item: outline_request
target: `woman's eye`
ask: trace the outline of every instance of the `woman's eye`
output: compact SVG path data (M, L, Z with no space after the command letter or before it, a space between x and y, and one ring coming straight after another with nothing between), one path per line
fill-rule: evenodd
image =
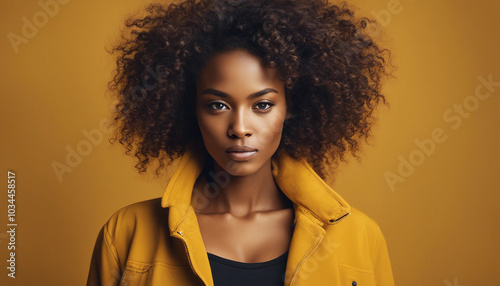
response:
M262 102L255 105L259 108L258 109L262 110L266 110L272 107L275 104L273 104L269 102Z
M214 102L209 104L209 107L214 110L222 110L224 106L225 107L228 107L224 104L219 102Z

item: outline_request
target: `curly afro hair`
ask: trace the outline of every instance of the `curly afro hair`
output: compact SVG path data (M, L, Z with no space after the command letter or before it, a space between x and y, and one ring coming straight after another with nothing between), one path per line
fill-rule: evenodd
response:
M244 49L260 57L265 65L276 69L285 86L287 99L291 102L291 118L286 121L278 151L285 151L295 158L304 157L323 179L333 166L343 160L347 151L359 159L360 142L371 137L371 127L375 119L373 112L379 102L388 103L381 91L381 80L390 74L390 51L377 45L367 31L367 25L376 22L365 17L355 18L353 10L345 2L335 5L323 0L187 0L176 4L149 4L142 16L133 16L127 19L121 39L110 52L116 55L117 67L108 88L118 99L113 116L115 131L111 143L117 140L126 147L128 156L132 150L139 161L135 166L142 174L153 158L160 162L155 175L168 163L184 153L190 144L200 144L202 138L195 117L195 82L200 71L214 53L237 49Z

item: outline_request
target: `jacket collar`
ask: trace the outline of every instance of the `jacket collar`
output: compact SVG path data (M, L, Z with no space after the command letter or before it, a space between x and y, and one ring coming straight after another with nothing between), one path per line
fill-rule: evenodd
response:
M311 219L315 220L321 227L325 224L333 224L350 213L351 207L343 198L324 182L304 159L296 159L292 157L285 152L282 152L272 159L272 173L276 183L284 194L293 202L296 209L301 208L304 212L313 214ZM177 223L170 228L174 230L176 226L185 216L188 210L191 206L191 200L192 192L195 182L202 171L206 160L206 151L200 151L191 145L183 155L180 161L167 185L161 201L161 207L172 207L177 210L169 214L174 215L169 220Z

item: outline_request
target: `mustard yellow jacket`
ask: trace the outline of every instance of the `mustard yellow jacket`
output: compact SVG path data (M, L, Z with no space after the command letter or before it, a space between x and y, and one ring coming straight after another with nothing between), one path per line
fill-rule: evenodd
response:
M202 170L206 158L190 148L182 157L171 178L162 197L132 204L116 211L100 230L91 259L87 285L213 285L211 270L196 216L191 203L192 190L195 182ZM289 251L284 280L284 285L370 286L375 285L390 286L394 284L390 261L384 237L377 223L360 211L352 207L321 179L305 160L296 160L284 153L272 161L272 173L280 189L294 202L295 226Z

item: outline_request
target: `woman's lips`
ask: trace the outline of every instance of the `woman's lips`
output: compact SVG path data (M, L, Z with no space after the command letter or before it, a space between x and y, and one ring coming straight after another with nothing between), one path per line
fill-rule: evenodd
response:
M226 152L227 156L231 159L237 161L247 161L254 157L256 157L255 156L257 152L255 149L254 151L236 152Z

